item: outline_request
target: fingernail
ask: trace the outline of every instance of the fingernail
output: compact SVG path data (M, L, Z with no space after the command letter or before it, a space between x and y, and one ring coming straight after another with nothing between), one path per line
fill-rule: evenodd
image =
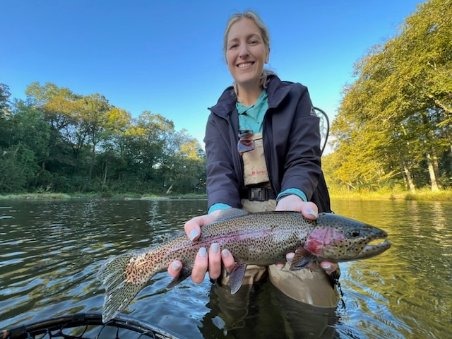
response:
M181 266L181 263L176 261L171 263L172 267L172 268L175 272L176 271L180 270Z
M232 254L228 251L230 250L224 249L222 251L222 256L228 257L227 256L231 255Z
M332 269L332 265L330 264L323 264L321 265L324 270L330 270Z
M286 255L286 259L288 263L289 261L289 263L293 260L295 253L290 253Z
M198 231L195 229L193 229L190 233L189 237L192 242L198 235Z
M218 253L219 251L219 244L217 243L212 243L210 247L212 249L213 253Z
M318 215L319 214L312 209L308 209L307 211L307 215L308 214L312 216L317 217Z
M205 257L207 254L206 248L205 247L201 247L198 252L199 255L203 257Z

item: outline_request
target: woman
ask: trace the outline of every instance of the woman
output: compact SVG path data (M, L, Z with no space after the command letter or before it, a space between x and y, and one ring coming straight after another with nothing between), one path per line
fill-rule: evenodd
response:
M319 211L330 212L329 197L320 164L320 144L319 119L314 113L307 88L300 84L281 81L276 75L263 69L268 60L270 51L269 35L266 27L254 12L247 12L231 16L224 35L224 50L227 64L235 85L227 88L213 107L207 123L205 140L207 157L207 186L209 214L193 218L185 224L185 230L189 238L194 241L200 236L201 227L214 221L224 208L243 208L251 212L278 210L283 211L300 211L306 218L315 219ZM323 272L312 272L308 270L293 271L273 265L269 269L270 281L290 298L319 306L336 306L337 295ZM192 272L192 280L196 283L202 282L207 270L212 280L220 277L222 263L228 272L234 267L234 256L226 249L220 252L219 244L213 244L209 249L201 248L198 252ZM263 268L257 266L247 270L245 283L252 283L262 276ZM168 273L174 277L180 273L183 264L176 260L168 268ZM336 265L324 261L320 266L330 273L336 269ZM289 261L293 253L288 255Z

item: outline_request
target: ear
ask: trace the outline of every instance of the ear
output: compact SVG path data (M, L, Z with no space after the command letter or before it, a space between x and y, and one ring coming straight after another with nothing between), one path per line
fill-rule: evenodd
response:
M268 48L267 54L265 60L265 64L268 64L269 60L270 48Z

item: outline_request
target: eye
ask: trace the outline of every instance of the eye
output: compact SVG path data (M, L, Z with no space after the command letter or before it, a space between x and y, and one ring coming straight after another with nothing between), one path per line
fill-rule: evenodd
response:
M352 231L351 234L352 237L356 237L360 236L360 232L358 231Z

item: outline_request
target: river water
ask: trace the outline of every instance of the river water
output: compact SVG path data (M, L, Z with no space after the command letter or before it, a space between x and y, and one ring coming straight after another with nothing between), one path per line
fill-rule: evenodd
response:
M248 292L250 296L233 299L219 287L214 285L206 278L202 284L194 285L189 278L173 289L161 292L170 280L166 273L158 273L125 311L129 316L165 329L182 338L282 338L287 337L362 338L446 338L452 335L452 290L451 277L452 241L452 202L377 201L333 201L332 206L336 213L369 223L386 230L393 245L390 250L375 258L341 264L343 301L335 311L329 312L292 303L268 282L255 286ZM68 201L0 201L0 330L53 317L85 312L101 312L103 303L103 290L95 275L105 258L133 249L139 249L161 243L166 235L182 229L184 221L193 216L205 213L206 200L159 201L74 200ZM289 319L297 319L295 326Z

